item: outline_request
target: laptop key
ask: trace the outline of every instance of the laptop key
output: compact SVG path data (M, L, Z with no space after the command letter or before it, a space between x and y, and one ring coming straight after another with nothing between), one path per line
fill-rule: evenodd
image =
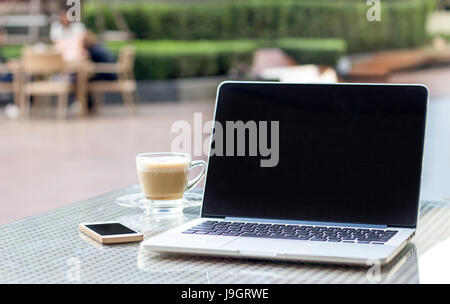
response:
M195 230L187 230L182 232L184 234L194 234L195 232Z
M392 230L388 230L386 231L385 232L385 233L394 234L395 234L399 231Z
M201 225L211 225L216 224L219 222L217 221L204 221L206 222L202 222Z
M282 235L285 237L297 237L297 235L293 233L287 233Z
M311 238L308 236L300 236L296 238L299 240L308 240Z
M342 240L348 241L352 241L356 240L356 237L343 237Z
M270 233L270 236L274 237L278 237L281 238L284 236L280 233Z
M295 240L299 240L299 238L295 236L285 236L280 239L286 239L293 240L291 239Z
M192 227L192 229L206 231L212 230L214 228L208 227L204 227L194 226L196 227Z
M308 235L298 235L299 238L304 238L309 239L313 237L309 235Z
M257 234L251 233L243 233L238 236L240 237L260 237L256 235Z
M253 232L253 230L249 229L243 229L240 231L251 233L249 232Z
M386 238L380 238L374 237L370 237L366 239L367 241L378 242L386 242L390 239Z
M257 233L256 236L259 237L271 237L271 235L269 234L261 234Z
M384 231L385 230L381 230L373 229L375 230L371 230L371 232L376 233L383 233Z
M195 230L195 234L208 234L208 231L201 231L197 230L196 232Z

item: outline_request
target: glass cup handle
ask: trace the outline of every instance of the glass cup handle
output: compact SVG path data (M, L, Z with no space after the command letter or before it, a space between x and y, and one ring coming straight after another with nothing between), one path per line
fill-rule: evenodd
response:
M191 165L189 169L190 170L195 167L200 166L202 166L202 172L192 180L188 182L188 184L186 190L189 190L196 186L204 176L206 172L206 162L202 160L198 160L196 161L192 161Z

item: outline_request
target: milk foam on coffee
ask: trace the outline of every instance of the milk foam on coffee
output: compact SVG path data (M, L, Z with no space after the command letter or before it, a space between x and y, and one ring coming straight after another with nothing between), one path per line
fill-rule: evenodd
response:
M143 171L173 171L188 170L190 160L187 158L179 156L163 156L159 157L142 159L138 161L138 170Z
M137 161L137 168L139 181L142 189L141 190L148 199L161 200L166 200L181 199L183 196L189 176L190 159L179 156L163 156L153 158L139 159Z

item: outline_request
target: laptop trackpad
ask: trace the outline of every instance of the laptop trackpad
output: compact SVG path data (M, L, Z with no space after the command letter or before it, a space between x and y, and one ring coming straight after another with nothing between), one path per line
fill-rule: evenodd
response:
M258 256L273 256L286 254L289 255L325 256L363 258L367 258L368 254L374 258L386 258L395 247L389 246L369 246L358 244L339 244L323 242L300 241L292 240L270 239L244 238L238 238L220 247L220 249L238 251L243 255Z
M305 242L303 242L285 240L268 239L246 238L238 238L220 247L221 249L237 251L244 252L264 252L268 254L273 254L293 251L293 245L297 248L302 245L304 246L308 244ZM295 246L297 242L299 246Z

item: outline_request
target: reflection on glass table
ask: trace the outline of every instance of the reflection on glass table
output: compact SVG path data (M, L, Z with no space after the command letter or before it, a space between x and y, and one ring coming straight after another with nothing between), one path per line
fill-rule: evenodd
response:
M414 244L409 244L392 263L382 267L378 267L374 264L363 267L336 265L327 265L279 262L258 260L234 259L210 257L198 257L175 255L159 255L140 249L137 262L138 268L146 272L152 277L163 283L171 283L175 278L179 278L178 283L196 283L219 284L248 283L256 284L261 283L419 283L419 275L417 259L417 250Z
M389 264L380 268L374 264L363 267L313 264L288 262L174 255L163 255L141 250L138 243L110 245L101 245L77 231L80 222L118 221L144 233L146 239L199 216L200 206L184 208L183 218L154 221L146 219L138 209L119 206L115 202L116 197L137 192L138 187L132 186L6 225L0 227L0 283L412 283L449 282L449 270L450 204L443 202L422 202L417 234L411 243Z

